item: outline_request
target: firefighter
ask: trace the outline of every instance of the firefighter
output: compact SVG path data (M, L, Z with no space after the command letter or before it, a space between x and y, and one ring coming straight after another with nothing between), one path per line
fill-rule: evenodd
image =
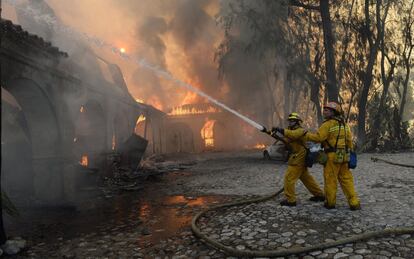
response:
M289 125L287 129L279 128L273 128L271 133L272 137L277 131L284 135L284 141L289 147L291 153L288 160L288 167L284 179L284 194L286 198L279 203L283 206L296 206L295 184L299 178L305 186L314 196L309 199L316 202L325 200L323 192L314 178L308 171L305 162L306 148L305 137L306 131L301 126L302 120L296 112L294 112L289 115L288 119Z
M316 133L307 132L306 135L307 140L315 142L322 143L326 157L326 162L323 162L324 166L324 188L326 199L324 207L328 209L334 209L336 204L337 181L338 183L338 180L346 197L351 210L360 210L360 202L354 188L353 176L348 167L349 155L349 151L353 149L352 136L349 126L344 121L342 115L342 110L339 104L335 102L328 102L323 108L324 121Z

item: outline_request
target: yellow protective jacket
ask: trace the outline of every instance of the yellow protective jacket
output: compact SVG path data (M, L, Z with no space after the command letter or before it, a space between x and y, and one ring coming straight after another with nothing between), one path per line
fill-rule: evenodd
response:
M305 165L305 160L306 150L304 146L306 145L306 140L305 138L306 132L303 128L299 127L295 129L285 129L284 131L285 141L288 143L291 153L288 160L288 165L301 165L299 166Z
M337 139L338 138L337 147L338 148L345 148L346 145L349 150L353 149L352 135L349 126L345 123L340 123L337 119L326 119L316 133L306 132L306 140L315 142L322 143L325 150L331 148L335 148L336 143ZM345 141L345 131L346 133L346 144ZM338 136L338 132L339 134L339 139Z

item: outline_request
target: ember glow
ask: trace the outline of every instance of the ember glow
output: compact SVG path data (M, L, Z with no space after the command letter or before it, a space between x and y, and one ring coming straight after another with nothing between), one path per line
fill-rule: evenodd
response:
M205 147L208 148L213 148L214 146L214 126L216 122L215 120L207 120L202 129L201 130L201 134L203 141L204 139Z
M80 165L84 166L82 167L87 167L88 165L88 157L87 155L83 155L81 158L80 163Z
M147 118L143 115L140 115L138 119L136 124L138 125L139 123L145 121L146 119Z
M257 144L253 147L256 149L263 149L267 146L264 144Z
M116 144L116 140L115 133L112 137L112 150L115 150Z

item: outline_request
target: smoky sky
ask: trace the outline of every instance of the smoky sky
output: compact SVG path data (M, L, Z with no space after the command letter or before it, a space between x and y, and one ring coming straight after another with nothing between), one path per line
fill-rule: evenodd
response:
M240 1L234 0L147 0L136 1L116 0L90 0L86 1L78 0L69 1L49 0L27 0L33 4L40 6L45 13L52 13L65 24L84 32L98 37L126 48L128 53L138 58L143 58L174 75L174 76L199 88L233 108L260 117L267 112L266 90L264 86L265 80L261 60L253 55L248 55L241 49L230 54L226 64L228 72L224 79L218 79L218 63L214 58L219 45L223 40L224 33L221 25L217 23L217 15L225 13L229 3ZM130 92L135 97L143 100L165 111L172 107L182 104L186 97L187 91L173 84L156 76L152 72L136 66L131 63L125 63L109 53L97 52L110 62L119 64L122 70ZM238 37L242 40L247 41L251 35L247 26L240 26ZM63 41L53 39L51 43L68 48ZM201 98L194 98L192 102L206 102Z

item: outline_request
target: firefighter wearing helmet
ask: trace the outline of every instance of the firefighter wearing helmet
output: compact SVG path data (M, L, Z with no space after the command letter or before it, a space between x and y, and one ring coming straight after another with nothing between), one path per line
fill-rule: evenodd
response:
M290 149L290 153L288 161L288 167L284 179L284 189L285 199L279 203L283 206L296 206L295 184L299 178L305 186L314 196L309 199L312 201L324 201L325 199L323 192L314 178L309 172L305 164L306 148L305 136L306 132L301 126L302 120L296 112L294 112L288 115L288 121L289 125L287 129L279 128L273 128L271 134L272 136L278 132L284 135L284 139Z
M342 117L342 110L340 105L335 102L328 102L323 108L323 115L325 120L316 133L307 132L306 136L307 140L315 142L322 143L326 157L326 161L322 162L324 165L324 188L326 199L324 206L328 209L332 209L335 208L336 202L337 182L339 182L346 197L351 210L360 210L360 202L354 188L353 176L348 167L349 155L349 151L353 149L352 136L349 126L344 121Z

